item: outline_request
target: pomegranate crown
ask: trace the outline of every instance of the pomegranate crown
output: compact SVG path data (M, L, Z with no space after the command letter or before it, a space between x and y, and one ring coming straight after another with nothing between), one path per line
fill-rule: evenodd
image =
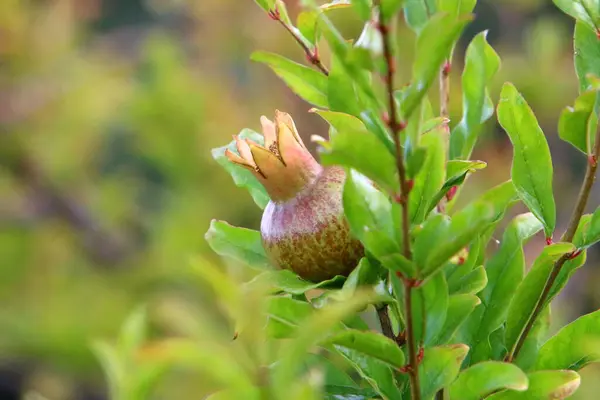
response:
M260 120L264 138L264 147L249 139L242 139L236 136L234 138L239 155L228 149L224 153L230 161L251 171L265 188L273 201L284 201L292 198L314 180L322 170L322 168L307 149L298 133L293 120L289 114L276 109L274 122L263 115Z

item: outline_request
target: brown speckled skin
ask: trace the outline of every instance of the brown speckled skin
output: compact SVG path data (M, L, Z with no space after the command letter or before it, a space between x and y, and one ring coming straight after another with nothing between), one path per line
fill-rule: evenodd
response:
M364 249L359 241L351 237L349 226L343 215L342 194L346 171L338 167L325 168L313 184L306 188L293 199L283 202L270 202L264 210L261 225L261 234L264 248L271 261L280 268L292 270L305 279L316 282L326 280L338 275L346 276L353 270L364 253Z

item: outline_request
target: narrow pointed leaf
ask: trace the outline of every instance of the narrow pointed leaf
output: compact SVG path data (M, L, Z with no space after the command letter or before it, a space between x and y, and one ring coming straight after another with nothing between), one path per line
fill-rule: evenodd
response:
M533 113L522 96L512 84L505 83L502 90L498 107L498 120L509 136L514 148L514 152L511 173L512 179L519 196L529 209L544 225L546 236L551 238L556 222L556 209L553 194L553 168L549 148L545 137Z
M299 96L308 102L316 106L324 108L328 107L327 92L328 82L326 77L321 73L313 69L297 63L277 54L262 51L260 52L254 52L251 57L252 60L266 64Z
M520 283L508 309L508 315L506 323L506 331L505 336L507 349L512 350L520 337L535 307L554 264L559 258L566 254L574 251L575 247L569 243L556 243L549 246L546 246L540 255L536 260L524 280Z

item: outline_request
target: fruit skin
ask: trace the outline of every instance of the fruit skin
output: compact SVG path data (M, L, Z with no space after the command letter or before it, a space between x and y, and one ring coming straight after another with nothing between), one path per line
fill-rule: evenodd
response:
M283 269L292 270L304 279L317 282L329 279L337 275L347 276L356 266L364 253L362 244L351 236L350 229L343 212L342 194L345 177L345 169L338 167L329 167L323 169L313 182L291 199L284 201L271 201L264 210L261 225L261 234L264 248L272 263Z

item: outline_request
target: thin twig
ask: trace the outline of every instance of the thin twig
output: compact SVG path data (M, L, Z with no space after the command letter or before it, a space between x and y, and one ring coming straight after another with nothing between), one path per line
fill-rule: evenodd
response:
M391 322L387 305L383 305L383 306L377 309L377 313L380 323L382 332L385 336L395 341L396 341Z
M451 60L447 59L440 71L440 116L447 119L449 116L450 88L450 76Z
M568 225L567 229L561 238L561 242L572 242L584 212L594 183L600 155L600 127L596 134L594 151L588 158L588 163L585 176L578 197L577 202ZM523 346L526 339L539 315L545 308L552 288L563 266L568 260L573 258L579 254L577 250L576 252L563 255L554 265L534 310L515 346L513 352L506 357L507 361L512 362L518 355Z
M394 141L396 156L396 165L398 174L400 191L399 201L402 209L403 253L408 260L412 258L410 246L410 230L408 210L408 197L410 188L406 178L406 173L403 156L403 152L400 140L400 132L404 129L405 123L399 120L394 97L394 82L395 62L390 43L390 26L385 23L384 17L380 12L378 27L382 37L383 52L387 67L386 81L389 113L388 124ZM414 319L412 313L412 290L416 281L403 277L405 287L404 294L404 300L406 311L406 340L408 348L409 360L407 371L410 381L412 400L421 400L418 372L418 351L414 335Z
M282 19L281 18L279 10L276 8L273 10L269 11L268 15L272 19L279 22L292 36L299 45L301 46L305 53L307 59L310 63L318 68L324 75L329 76L329 70L325 67L321 61L316 46L313 51L302 39L293 28Z

